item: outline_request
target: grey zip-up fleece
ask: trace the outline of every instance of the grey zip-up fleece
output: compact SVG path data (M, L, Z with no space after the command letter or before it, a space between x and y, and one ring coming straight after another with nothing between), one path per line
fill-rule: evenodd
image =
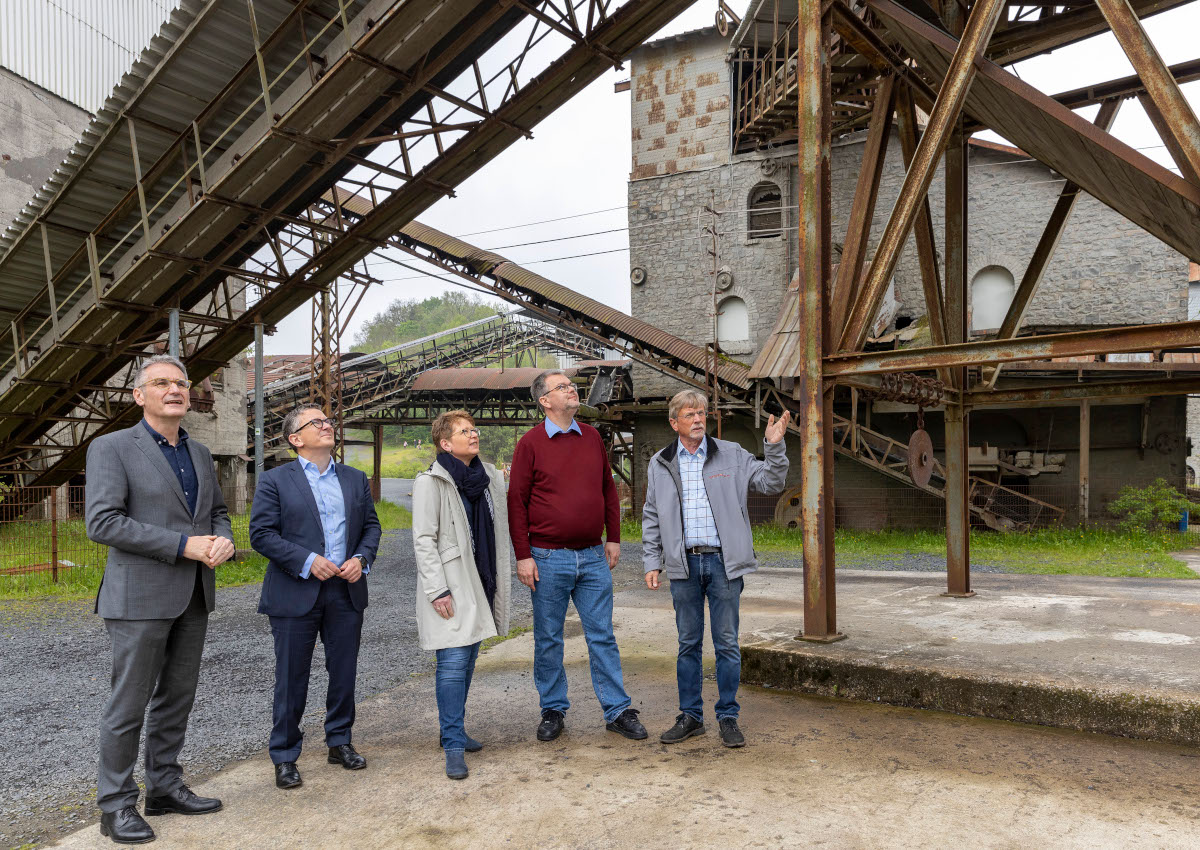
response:
M703 468L704 484L719 536L726 574L730 580L754 571L757 566L747 508L748 491L775 494L783 491L789 466L784 440L774 444L764 441L764 460L758 460L739 444L706 436L706 458ZM680 441L676 440L651 458L647 472L647 487L642 527L644 573L665 569L670 579L688 578L682 519L682 484L677 456Z

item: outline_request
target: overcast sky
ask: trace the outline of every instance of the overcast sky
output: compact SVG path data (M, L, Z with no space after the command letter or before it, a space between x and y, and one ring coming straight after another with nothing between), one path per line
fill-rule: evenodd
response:
M629 307L626 199L630 159L630 92L614 93L614 83L629 77L629 65L622 71L611 70L535 128L533 140L519 141L457 188L457 197L441 200L418 220L484 248L498 249L511 260L626 313ZM1052 94L1134 73L1110 33L1017 65L1012 71L1041 91ZM352 322L344 344L347 348L360 324L398 298L423 298L455 287L430 277L413 278L413 273L385 262L372 261L371 273L388 282L370 289ZM1150 18L1143 23L1168 65L1200 56L1196 34L1200 32L1200 2ZM1157 161L1172 164L1138 102L1131 100L1124 103L1114 128L1115 135ZM280 324L276 334L266 339L266 353L308 353L311 343L310 309L307 305ZM716 0L699 0L655 38L712 25ZM1200 82L1183 87L1194 108L1200 113ZM1040 231L1043 222L1030 222L1031 229ZM1090 119L1096 107L1080 111ZM544 244L508 247L538 240Z

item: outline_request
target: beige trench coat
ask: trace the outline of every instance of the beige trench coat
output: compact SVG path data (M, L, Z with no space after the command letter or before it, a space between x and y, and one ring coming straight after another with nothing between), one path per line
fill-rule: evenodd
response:
M430 650L471 645L487 638L508 633L511 589L511 563L505 487L502 475L490 464L483 464L490 478L489 490L494 512L493 521L496 538L496 561L497 585L494 608L490 609L475 564L468 520L460 495L449 473L436 462L415 478L413 489L413 537L418 575L416 614L421 649ZM443 620L431 603L447 589L451 591L454 604L454 616Z

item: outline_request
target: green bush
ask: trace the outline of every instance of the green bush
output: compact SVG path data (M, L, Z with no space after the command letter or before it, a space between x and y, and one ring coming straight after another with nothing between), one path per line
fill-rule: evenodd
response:
M1108 512L1118 519L1118 526L1125 532L1146 531L1156 531L1177 524L1185 511L1200 515L1200 504L1194 503L1160 477L1147 487L1139 488L1128 486L1122 488L1117 498L1108 504Z

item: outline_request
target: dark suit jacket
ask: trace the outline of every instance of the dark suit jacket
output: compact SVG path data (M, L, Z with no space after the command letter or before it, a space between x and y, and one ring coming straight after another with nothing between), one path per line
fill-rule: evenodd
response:
M140 421L131 428L98 437L90 445L87 452L85 517L88 538L109 547L107 563L94 610L104 618L125 620L174 619L187 609L195 586L198 561L176 557L182 536L214 534L232 539L231 526L210 452L204 445L189 437L187 444L198 482L195 513L190 513L182 487L152 436ZM215 607L214 571L203 567L201 573L207 611Z
M318 507L303 469L297 460L264 472L256 488L249 527L252 548L270 560L263 583L258 612L274 616L297 617L310 612L317 599L321 581L315 577L300 578L305 562L311 553L323 554L325 550L324 535ZM336 472L343 496L346 514L346 558L362 553L367 567L373 565L381 535L381 528L376 514L367 476L362 471L337 463ZM361 612L367 605L367 579L366 575L348 586L352 605Z

